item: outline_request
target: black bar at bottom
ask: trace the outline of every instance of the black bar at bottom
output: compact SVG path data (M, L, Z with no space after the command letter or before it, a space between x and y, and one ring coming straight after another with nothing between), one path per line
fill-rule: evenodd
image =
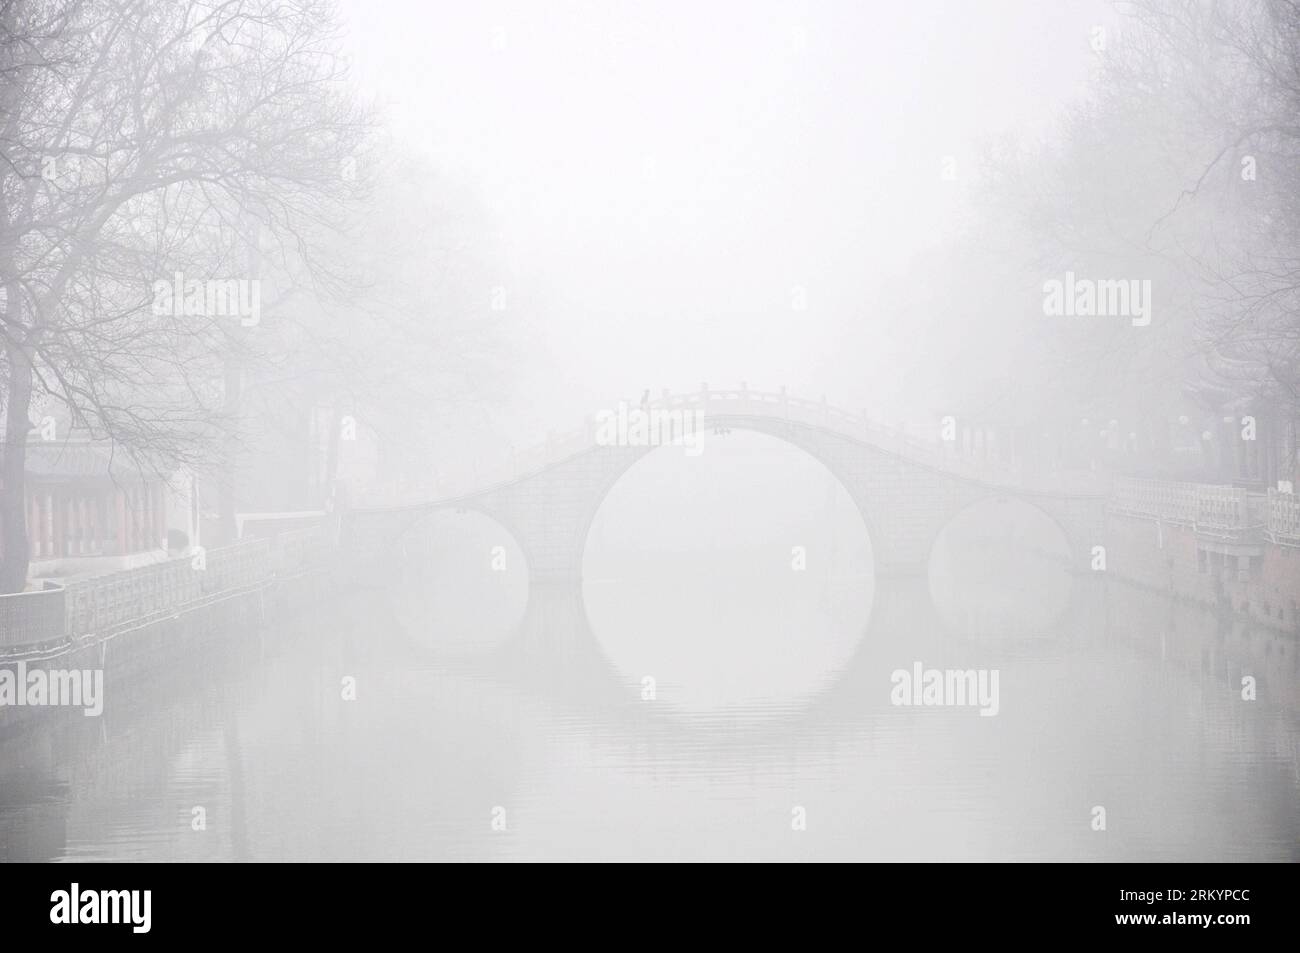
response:
M616 939L620 925L645 939L691 929L690 923L771 937L783 927L793 937L834 929L922 930L926 941L1106 937L1185 943L1189 939L1228 943L1247 938L1288 937L1297 923L1294 865L1030 865L871 865L873 869L801 871L792 878L747 864L720 878L685 865L649 872L627 869L605 872L597 881L578 865L542 876L530 870L481 873L468 865L434 870L422 865L167 865L10 867L3 908L5 939L141 942L283 939L326 942L400 940L423 928L426 941L458 943L453 928L480 939L514 928L558 940L586 927L588 938Z

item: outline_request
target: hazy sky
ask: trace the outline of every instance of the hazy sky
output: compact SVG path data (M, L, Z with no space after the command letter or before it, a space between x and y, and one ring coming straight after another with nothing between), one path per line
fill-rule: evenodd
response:
M1044 134L1064 102L1078 94L1096 56L1089 44L1093 25L1116 23L1114 12L1097 2L793 3L528 2L468 4L408 0L342 0L355 80L382 105L398 143L427 155L479 193L509 254L500 281L513 287L510 303L538 334L537 365L521 368L534 412L561 427L592 402L698 385L778 387L853 407L889 403L891 351L907 343L874 304L877 283L958 220L978 140L1008 131L1028 138ZM835 344L846 326L863 322L881 326L880 351L846 357ZM956 182L940 177L945 155L956 158ZM795 310L801 288L807 310Z

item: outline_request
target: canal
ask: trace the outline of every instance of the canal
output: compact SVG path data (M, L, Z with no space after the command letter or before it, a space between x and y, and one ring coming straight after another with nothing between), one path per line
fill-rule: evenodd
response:
M790 528L709 548L679 547L665 537L622 548L616 510L593 529L585 586L527 586L514 574L427 552L400 586L365 588L258 631L231 632L228 645L111 696L100 719L64 712L0 740L0 858L7 861L540 860L1300 860L1300 724L1295 636L1211 612L1103 574L1071 574L1006 516L957 528L940 545L928 577L874 579L832 488L812 505L800 546L764 547ZM892 678L916 668L998 673L996 714L972 704L897 704ZM1254 700L1243 698L1243 676L1255 680ZM833 572L816 554L835 553Z

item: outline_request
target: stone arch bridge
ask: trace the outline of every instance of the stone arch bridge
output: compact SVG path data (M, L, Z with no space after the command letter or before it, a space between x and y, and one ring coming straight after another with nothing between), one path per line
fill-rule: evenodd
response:
M1016 499L1035 507L1054 521L1066 539L1076 569L1087 569L1092 547L1102 539L1106 502L1103 494L1032 485L1020 474L961 456L951 443L916 441L899 431L875 425L863 414L851 414L818 402L749 390L710 390L706 387L693 394L670 395L625 410L624 419L639 412L653 420L690 427L694 421L706 431L747 430L779 438L816 458L839 480L857 506L870 537L878 575L925 572L936 537L958 513L984 500ZM438 510L471 510L483 513L512 534L527 559L530 583L580 580L588 529L607 494L623 474L655 447L638 440L607 439L618 412L589 420L582 430L562 438L554 437L528 454L516 455L505 478L478 491L456 497L401 507L352 511L345 516L343 546L360 560L378 562L401 551L401 539L428 516Z

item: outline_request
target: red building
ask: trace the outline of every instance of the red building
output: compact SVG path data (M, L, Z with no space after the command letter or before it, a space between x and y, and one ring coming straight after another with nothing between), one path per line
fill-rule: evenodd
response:
M35 440L28 445L26 461L26 511L32 576L53 575L122 568L148 561L145 554L160 556L167 549L169 492L165 479L139 470L120 450L115 453L110 445L75 439L60 442Z

